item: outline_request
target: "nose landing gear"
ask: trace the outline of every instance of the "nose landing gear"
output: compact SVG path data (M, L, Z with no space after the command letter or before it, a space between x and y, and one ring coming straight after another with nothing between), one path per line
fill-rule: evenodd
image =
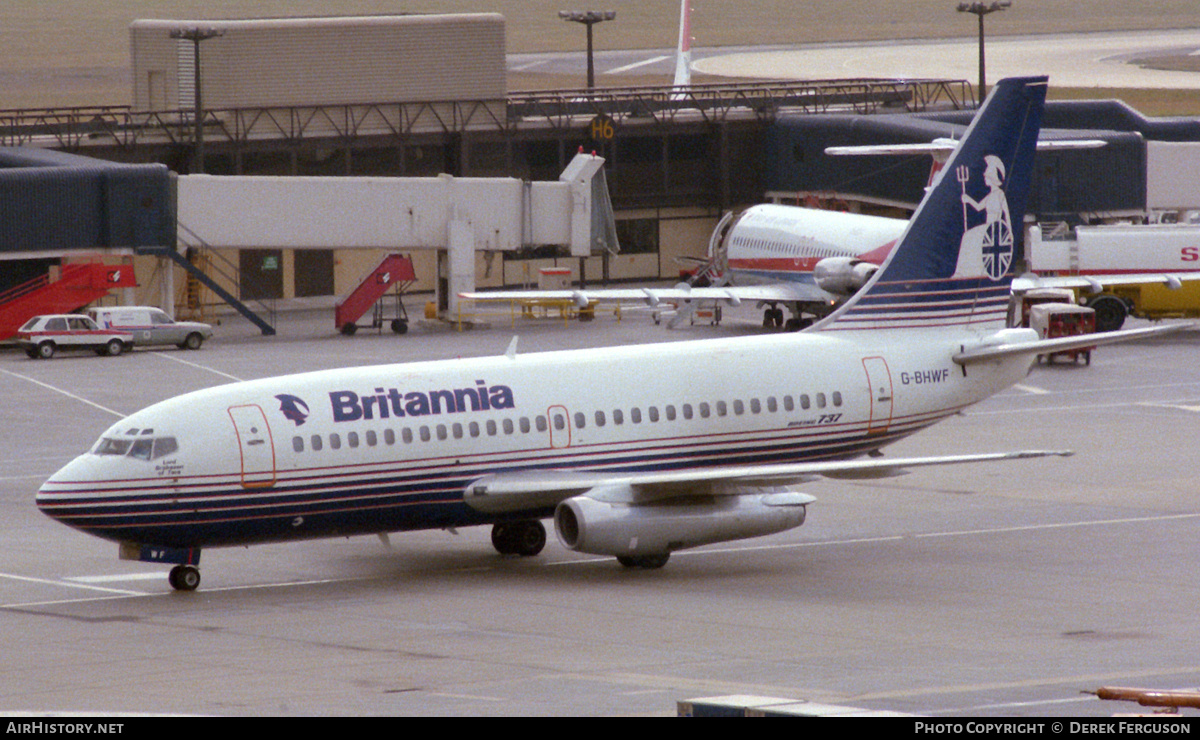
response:
M175 590L182 591L192 591L196 590L200 583L201 578L199 570L196 566L190 565L177 565L170 570L168 579L169 583Z

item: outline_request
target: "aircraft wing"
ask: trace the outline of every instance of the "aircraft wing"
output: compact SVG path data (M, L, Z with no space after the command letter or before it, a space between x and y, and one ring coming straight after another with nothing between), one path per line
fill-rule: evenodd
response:
M459 293L459 298L478 301L535 301L542 300L561 301L568 300L583 308L592 302L641 303L652 307L664 302L708 300L723 302L727 305L738 305L743 301L811 302L831 300L832 296L814 285L797 282L781 282L768 284L712 287L694 287L683 284L669 288L637 288L558 290L507 290Z
M615 503L638 503L701 494L736 495L741 488L795 484L820 477L849 479L887 477L901 474L910 468L938 465L1073 455L1070 451L1024 451L913 458L877 458L836 461L751 465L671 471L625 472L559 470L530 470L488 475L469 484L465 490L464 501L478 511L491 514L550 507L568 498L587 493ZM804 494L794 494L808 499L797 503L809 503L815 499Z
M1090 293L1101 293L1107 286L1141 284L1160 284L1172 289L1179 289L1185 281L1200 280L1200 271L1186 273L1140 273L1118 274L1050 276L1024 275L1013 280L1012 289L1015 294L1039 288L1057 288L1084 289Z

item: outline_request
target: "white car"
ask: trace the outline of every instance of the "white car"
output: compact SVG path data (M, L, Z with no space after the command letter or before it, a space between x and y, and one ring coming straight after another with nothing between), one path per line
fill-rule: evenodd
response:
M199 349L204 341L212 336L213 330L209 324L174 320L159 308L144 306L93 307L87 314L102 328L132 333L134 345L142 346L172 344L184 349Z
M126 332L101 329L90 317L73 314L54 314L33 317L17 331L17 341L31 359L49 359L60 349L90 349L101 355L116 356L133 346L133 336Z

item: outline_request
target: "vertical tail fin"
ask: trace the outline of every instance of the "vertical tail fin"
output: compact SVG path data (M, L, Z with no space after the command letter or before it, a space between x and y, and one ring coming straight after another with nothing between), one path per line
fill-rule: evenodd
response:
M676 65L673 84L677 88L691 86L691 61L692 63L690 22L691 12L691 0L681 0L679 31L679 36L676 55Z
M907 327L968 327L986 329L1003 328L1017 246L1033 172L1033 162L1045 99L1047 77L1003 79L993 90L916 211L896 247L864 288L828 317L814 326L812 330L870 330Z

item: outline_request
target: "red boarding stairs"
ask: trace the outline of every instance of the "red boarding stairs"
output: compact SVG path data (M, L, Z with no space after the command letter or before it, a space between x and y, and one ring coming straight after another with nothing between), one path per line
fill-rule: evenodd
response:
M0 340L10 339L25 322L37 315L74 312L107 295L112 289L137 287L132 258L125 258L120 264L106 264L99 258L88 258L87 261L66 262L57 268L52 268L48 274L16 286L0 294Z
M395 316L391 322L391 328L397 335L407 332L407 316L401 300L402 293L415 282L416 276L411 258L397 253L387 255L373 271L344 299L335 306L335 326L339 332L348 335L354 334L358 327L356 322L369 310L374 309L371 327L378 329L384 324L383 305L381 300L391 287L395 286Z

